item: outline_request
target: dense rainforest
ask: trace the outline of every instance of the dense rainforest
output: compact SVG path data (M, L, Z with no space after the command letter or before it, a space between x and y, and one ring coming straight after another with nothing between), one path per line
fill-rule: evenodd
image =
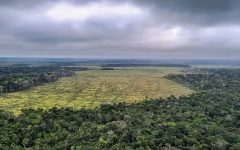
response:
M140 150L149 149L162 149L167 150L184 149L188 150L192 149L219 150L240 150L240 70L234 69L212 69L202 71L205 73L194 74L170 75L165 77L190 87L198 91L190 96L185 96L177 98L172 96L166 99L151 99L140 103L132 104L121 103L112 105L106 104L98 108L90 110L85 109L75 110L68 108L53 108L49 110L44 110L40 109L36 110L24 110L20 116L13 116L10 112L0 111L0 149L64 149L80 150L97 149L114 149L118 150L127 149L136 149Z
M87 70L87 68L81 67L75 68L77 67L62 67L58 65L37 66L21 65L10 65L6 66L0 66L0 94L3 93L11 92L28 89L33 86L36 86L44 83L57 81L56 80L61 77L71 76L75 74L74 71L79 70L77 71Z

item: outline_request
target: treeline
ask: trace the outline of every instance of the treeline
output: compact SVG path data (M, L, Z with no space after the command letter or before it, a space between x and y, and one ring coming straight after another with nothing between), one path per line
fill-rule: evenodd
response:
M105 65L101 65L101 67L190 67L189 65L183 64L103 64Z
M30 88L30 87L39 85L43 83L52 82L56 81L58 78L63 77L72 76L74 75L76 70L79 71L85 70L88 68L84 68L78 67L79 68L74 67L70 67L52 66L34 66L36 67L24 65L20 66L11 65L9 66L0 67L0 93L12 92L20 90L24 90Z
M230 90L230 92L234 91L239 92L240 90L240 69L202 69L201 72L203 73L199 74L192 74L170 75L166 77L177 82L188 86L198 91L207 90L214 90L219 89L227 91Z
M239 76L240 70L223 70L210 70L208 74L196 76L191 75L184 75L170 76L175 80L199 89L197 93L187 97L183 96L178 98L172 96L166 99L147 100L143 102L135 104L127 104L123 103L110 105L103 105L99 108L88 110L84 109L74 110L70 108L66 109L62 109L53 108L49 110L24 110L20 116L16 117L7 112L0 111L0 149L67 149L71 150L90 149L108 149L119 150L126 149L130 150L135 149L140 150L149 149L160 150L158 149L171 150L183 149L188 150L192 149L201 150L240 150L240 99L239 90L234 87L239 85L240 78ZM228 91L221 83L226 83L231 82L232 86L228 86ZM208 80L210 83L213 78L213 82L209 85ZM214 84L218 87L217 89Z
M101 70L114 70L114 68L108 68L105 67L101 68Z

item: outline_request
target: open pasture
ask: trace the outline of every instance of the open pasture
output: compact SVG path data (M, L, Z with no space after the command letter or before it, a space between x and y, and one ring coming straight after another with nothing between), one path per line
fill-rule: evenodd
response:
M0 109L10 111L16 114L21 113L21 109L32 108L40 108L47 109L53 107L72 107L76 109L79 108L94 108L98 106L102 103L111 103L126 102L128 103L141 101L147 98L152 98L167 97L171 95L179 96L191 94L193 91L173 81L164 78L165 75L170 74L177 74L181 73L181 68L163 68L145 67L131 68L127 68L116 68L116 70L93 70L78 72L74 77L65 77L60 79L56 82L47 84L33 88L29 90L6 94L0 97Z

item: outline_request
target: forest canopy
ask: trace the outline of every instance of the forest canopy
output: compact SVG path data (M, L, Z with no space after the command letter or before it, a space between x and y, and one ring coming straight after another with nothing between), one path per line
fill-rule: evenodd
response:
M140 103L130 104L121 103L112 105L106 104L98 108L88 110L86 109L74 110L70 108L53 108L49 110L44 110L40 109L36 110L24 110L20 116L13 116L10 112L0 111L0 149L76 149L168 149L225 149L236 150L240 149L240 96L239 92L240 82L240 70L234 69L213 69L211 70L204 70L202 74L171 75L167 77L175 81L198 90L197 93L187 96L182 96L178 98L172 96L165 99L150 99Z

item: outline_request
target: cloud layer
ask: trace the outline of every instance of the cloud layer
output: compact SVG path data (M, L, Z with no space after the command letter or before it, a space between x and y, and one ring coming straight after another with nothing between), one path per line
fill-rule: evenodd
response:
M146 1L124 0L119 1L115 0L44 0L37 2L30 0L18 1L20 0L9 0L0 3L0 56L20 56L43 57L76 57L99 58L157 58L182 59L186 58L193 59L207 59L211 58L216 59L240 59L240 44L238 41L240 38L240 0L234 0L150 0Z

